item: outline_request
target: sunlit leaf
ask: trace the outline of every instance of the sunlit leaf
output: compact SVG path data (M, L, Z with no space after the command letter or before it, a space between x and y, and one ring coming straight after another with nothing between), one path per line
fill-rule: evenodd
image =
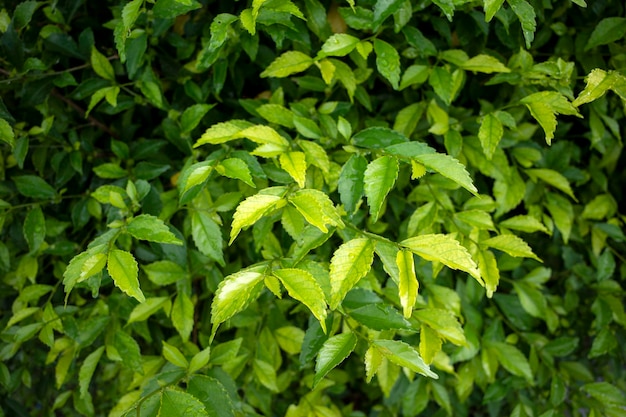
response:
M399 165L396 158L389 156L382 156L369 163L364 173L364 191L368 201L372 218L375 223L378 219L387 195L393 187L398 175Z
M343 333L329 338L322 346L317 356L315 368L315 376L313 382L313 388L333 369L349 356L356 346L357 340L356 336L352 333Z
M330 305L331 309L336 309L343 300L350 289L362 278L369 272L373 261L374 245L368 238L355 238L341 245L335 252L331 260L330 269L331 291L331 296Z
M306 305L318 320L325 333L326 331L326 324L325 322L327 314L325 298L324 293L314 277L308 272L301 269L293 268L286 268L274 271L274 275L279 278L281 282L285 287L290 296Z

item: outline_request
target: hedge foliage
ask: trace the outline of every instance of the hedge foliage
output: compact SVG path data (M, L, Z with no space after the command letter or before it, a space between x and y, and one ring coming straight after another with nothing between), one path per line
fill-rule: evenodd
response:
M244 0L6 1L0 12L0 415L13 416L436 416L625 416L626 382L624 287L626 247L624 205L626 176L622 137L626 132L626 8L620 0Z

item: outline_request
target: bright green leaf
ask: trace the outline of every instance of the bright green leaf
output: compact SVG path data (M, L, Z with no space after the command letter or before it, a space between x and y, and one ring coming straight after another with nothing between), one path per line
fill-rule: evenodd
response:
M422 358L416 350L408 344L401 341L389 340L384 340L374 340L371 345L379 351L381 355L388 359L391 362L411 370L425 376L436 379L439 378L437 374L430 370L429 366L425 364Z
M360 39L350 35L342 33L337 33L327 39L322 46L319 56L344 56L350 53L359 43Z
M496 290L499 283L500 273L495 256L490 250L486 249L478 252L476 258L478 261L478 267L482 278L485 284L486 294L490 299Z
M113 67L107 58L98 51L95 46L92 46L91 53L91 64L94 71L98 75L106 80L115 81L115 75Z
M141 267L142 268L150 281L159 286L165 286L176 282L182 279L186 279L188 276L187 272L179 265L169 260L162 260Z
M516 235L509 234L505 235L500 235L481 241L482 245L503 251L511 256L518 257L525 257L534 259L541 262L541 259L536 256L526 242Z
M283 78L296 73L301 72L309 68L313 64L314 60L304 53L297 51L287 51L277 58L261 73L261 77L272 77Z
M172 233L162 220L154 216L147 214L141 214L141 215L133 217L126 226L126 231L135 238L148 241L169 244L181 245L184 243Z
M501 342L490 342L489 345L491 349L489 350L497 356L498 360L506 370L515 375L523 377L532 384L533 380L533 374L526 356L518 349L514 346Z
M0 140L6 143L13 149L15 145L15 134L12 127L6 119L0 118Z
M138 322L146 320L151 316L160 310L166 303L170 299L167 297L151 297L146 299L143 303L136 305L131 312L128 320L127 324L130 324L134 322Z
M494 57L484 54L480 54L473 57L466 61L462 64L462 68L469 71L479 72L488 74L496 72L499 73L507 73L511 71L511 70Z
M343 244L335 251L331 260L330 268L331 296L330 306L334 311L341 303L350 289L352 289L358 282L362 278L369 272L373 261L374 245L368 238L355 238Z
M413 314L419 321L427 325L438 333L443 338L448 340L456 345L466 345L467 343L465 335L461 326L456 317L450 312L446 310L434 308L427 308L425 309L415 310Z
M256 189L256 186L252 178L249 167L242 159L236 158L228 158L221 161L220 164L215 167L215 170L222 175L234 179L238 179L250 186Z
M140 302L144 302L145 298L139 286L138 275L138 267L134 257L131 253L118 249L114 249L108 252L107 269L115 284L119 288L126 294L135 298Z
M357 340L356 336L352 333L343 333L334 336L325 341L318 353L315 368L315 376L313 382L313 388L333 369L349 356L356 346Z
M189 364L187 360L180 350L176 347L162 340L163 350L162 348L163 357L168 361L178 367L183 368L187 368Z
M364 173L364 191L368 201L373 222L377 221L381 212L386 197L394 185L398 175L399 167L397 159L391 156L382 156L368 164L367 168Z
M211 323L216 326L232 317L232 316L246 308L248 304L258 296L262 287L264 275L258 272L248 270L244 270L228 276L221 281L218 287L213 300L211 308Z
M231 227L230 240L229 244L231 245L241 230L252 225L266 214L285 205L286 201L282 198L274 195L258 194L247 198L239 204L233 216L233 221Z
M569 196L575 201L577 201L576 197L575 197L568 180L560 173L554 170L541 168L535 169L527 169L525 172L535 181L539 179L548 184L558 189L563 192Z
M405 250L400 250L397 255L396 262L399 272L399 283L398 285L400 301L403 308L403 313L405 318L410 318L417 298L419 284L416 276L413 256L412 252Z
M282 283L291 297L301 302L309 308L314 316L318 319L323 330L326 334L326 324L325 322L327 314L325 298L324 293L315 278L308 272L304 270L295 268L287 268L274 271L274 275L279 278Z
M484 152L488 160L491 160L503 135L504 131L501 121L491 112L483 117L480 128L479 127L478 137Z
M191 216L191 227L193 240L200 252L221 264L224 264L223 249L223 241L221 229L206 211L194 211Z
M534 33L536 29L536 15L534 7L525 0L507 0L513 11L518 18L521 24L523 33L526 43L526 47L530 49L531 44L534 39Z
M420 163L430 169L455 182L476 196L478 191L464 165L462 164L456 159L448 155L439 153L434 153L430 154L425 154L413 157Z
M169 387L163 390L160 395L161 397L160 405L158 413L158 417L174 416L181 415L181 412L184 412L185 417L209 417L205 407L196 397L188 393Z
M280 154L279 161L282 169L283 169L296 181L301 188L305 187L307 165L306 160L305 154L303 152L295 151L293 152L288 152Z
M386 42L377 38L374 41L374 50L376 54L376 65L379 72L383 77L389 81L394 89L398 91L401 71L400 64L400 57L398 51L393 46Z
M430 365L439 351L441 351L442 341L437 332L426 325L422 325L420 329L420 337L419 352L425 363L425 364Z
M171 316L172 323L183 341L184 342L188 341L194 326L194 306L192 301L185 292L179 292L172 305Z
M419 256L426 260L440 262L449 267L467 272L482 284L482 280L477 266L467 250L455 239L451 235L437 234L427 234L403 240L400 244Z
M504 1L505 0L484 0L484 2L485 18L486 22L490 22L494 16L501 7Z

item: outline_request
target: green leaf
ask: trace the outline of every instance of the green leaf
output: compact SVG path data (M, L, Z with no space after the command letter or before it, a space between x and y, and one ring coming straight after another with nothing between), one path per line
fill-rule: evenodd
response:
M235 120L231 120L229 121L215 124L208 128L202 136L198 139L194 145L196 147L206 144L220 144L239 138L238 133L252 125L247 122Z
M412 65L407 68L403 74L400 82L399 89L402 90L412 85L424 83L429 78L430 72L430 68L425 65Z
M177 187L179 191L179 200L181 205L187 203L195 197L200 189L200 187L208 178L213 168L212 161L204 161L192 165L182 171L177 183Z
M304 71L312 65L314 61L310 56L298 51L287 51L275 59L260 75L262 77L272 77L283 78L296 73Z
M512 71L503 64L496 58L489 55L484 54L480 54L475 56L464 62L461 66L465 70L490 74L495 72L500 73L507 73Z
M549 169L538 168L536 169L527 169L525 172L535 181L538 179L540 179L546 183L560 190L569 196L575 201L577 200L573 192L567 179L560 173L556 171Z
M427 308L414 311L413 315L421 322L427 325L438 333L443 338L448 340L456 345L466 345L467 343L465 335L461 326L457 319L450 311L436 308Z
M0 140L8 144L11 148L12 151L15 146L15 135L13 129L7 120L0 118Z
M169 260L161 260L148 265L142 266L142 268L150 281L159 286L165 286L176 282L182 279L186 279L188 276L187 272L179 265Z
M188 341L194 326L194 306L192 301L185 292L179 292L172 305L171 316L172 323L183 341L184 342Z
M367 160L361 155L354 154L350 158L343 166L340 175L338 185L338 189L342 203L347 213L352 214L356 209L359 201L364 194L364 173L367 168Z
M256 189L256 185L254 182L251 175L249 167L242 159L236 158L228 158L221 161L220 164L215 167L215 170L222 175L229 178L238 179L250 186Z
M130 32L131 29L139 15L141 8L143 4L143 0L132 0L124 6L121 13L124 32Z
M362 278L369 272L373 261L374 245L368 238L355 238L343 244L335 251L331 260L330 267L331 297L330 306L334 311L341 303L350 289L352 289L358 282Z
M428 79L429 83L433 88L435 92L443 102L449 105L453 98L453 89L452 76L450 72L444 67L434 67L431 71Z
M478 190L474 185L471 178L464 165L454 158L446 154L434 153L429 154L424 154L412 157L418 162L430 169L455 182L473 194L478 196Z
M505 0L484 0L485 20L486 22L490 22L495 15L501 7L504 1Z
M608 382L594 382L583 385L581 389L586 392L591 396L599 401L603 404L608 405L617 406L622 408L626 407L625 393L615 386Z
M432 371L431 371L429 366L425 364L422 358L416 350L408 344L401 341L379 339L372 341L371 346L378 350L380 354L391 362L420 374L431 378L438 379L438 375Z
M405 318L410 318L417 298L419 283L416 276L414 262L413 253L406 250L400 250L397 255L396 262L399 272L399 282L398 286L400 302L403 308L403 313Z
M300 148L304 151L306 158L306 162L311 165L317 166L319 168L325 173L329 173L331 167L329 157L324 148L316 142L302 140L298 140L297 143Z
M492 113L489 113L482 118L480 129L479 127L478 137L484 152L488 160L491 160L503 135L504 131L501 121Z
M507 0L513 11L518 18L521 24L523 33L526 43L526 47L529 49L534 38L534 33L536 29L536 15L534 7L525 0Z
M284 127L290 128L294 128L294 113L282 105L269 103L268 104L264 104L256 108L258 114L269 122L277 124Z
M490 250L486 249L478 252L476 256L478 263L478 267L481 276L485 284L486 294L490 299L496 290L499 283L500 273L495 256Z
M118 164L112 163L104 163L93 168L94 173L100 178L109 179L117 179L127 177L128 173L125 169L121 168Z
M117 360L121 360L124 366L140 374L143 374L142 359L140 348L136 340L132 338L129 334L123 331L115 331L113 338L113 346L116 351L118 357ZM109 350L107 345L107 351Z
M194 0L157 0L152 10L153 13L156 18L167 19L172 19L176 17L190 12L191 11L203 7L200 3Z
M230 240L229 244L232 244L239 233L243 228L251 226L265 215L274 210L283 207L287 202L279 196L263 194L256 194L246 199L239 204L233 216L233 221L231 227Z
M433 3L437 5L444 13L449 21L452 22L455 6L453 0L433 0Z
M481 244L492 248L500 250L514 257L525 257L535 259L540 262L543 262L532 251L532 250L524 240L515 235L508 234L506 235L500 235L481 241Z
M206 211L194 211L191 215L191 229L194 242L199 251L203 254L220 263L220 265L224 265L223 246L223 241L221 229Z
M208 111L212 109L215 106L212 104L196 104L186 108L180 118L181 132L184 133L190 133L201 121Z
M509 229L518 230L527 233L533 233L537 231L541 231L545 233L549 233L546 227L538 220L536 218L529 215L519 215L507 219L499 223L499 226Z
M384 21L386 19L401 8L404 1L402 0L377 0L374 7L373 24L375 28L379 27Z
M141 215L133 217L126 226L126 230L129 234L137 239L160 243L180 245L184 243L172 233L162 220L154 216L147 214L141 214Z
M602 97L606 92L614 87L620 80L618 72L611 71L607 72L601 69L597 68L591 71L585 78L586 84L585 88L572 103L572 105L577 107L583 104L594 101Z
M294 125L299 134L300 134L306 138L313 139L319 139L322 137L322 133L320 129L316 123L311 119L295 115L294 115L293 119Z
M307 164L305 155L303 152L296 151L292 152L280 153L279 160L282 169L283 169L296 181L301 188L305 187Z
M294 355L300 353L304 339L305 335L304 331L298 327L292 326L285 326L279 328L274 331L274 334L279 345L281 349L289 354Z
M397 310L390 306L379 303L374 304L369 304L349 311L349 316L370 329L381 331L393 329L413 330L411 323L406 320Z
M338 226L343 227L343 223L332 202L326 194L318 190L307 189L303 190L299 190L289 197L289 201L308 222L324 233L328 232L326 225Z
M572 227L574 220L574 210L572 205L566 198L554 193L549 192L546 195L545 205L549 212L557 228L561 233L565 244L567 244L570 236Z
M115 75L113 67L107 58L98 51L95 46L92 46L90 59L92 67L94 71L98 75L106 80L115 81Z
M450 235L438 234L427 234L403 240L400 244L419 256L426 260L440 262L453 269L461 270L468 273L481 283L482 281L478 268L474 261L465 247L461 246L459 242Z
M308 272L304 270L295 268L286 268L284 269L276 270L273 274L278 277L291 297L301 302L309 308L314 316L318 319L323 330L326 334L326 318L327 314L325 297L322 289L314 277Z
M275 130L269 126L261 125L256 125L244 129L237 133L235 137L240 138L247 138L259 144L272 144L284 148L286 151L290 144L288 141Z
M622 17L609 17L603 19L597 24L585 46L585 51L601 45L605 45L614 42L618 41L623 38L626 33L626 18Z
M397 159L391 156L382 156L368 164L367 168L364 173L364 190L368 203L373 222L377 222L387 195L393 187L398 176L399 166Z
M167 387L161 393L160 404L158 412L158 417L175 416L180 415L182 411L186 417L209 417L209 416L203 403L194 396L188 393L172 388Z
M215 294L211 307L211 323L215 326L229 319L237 313L246 308L248 304L258 296L262 288L262 283L265 276L261 273L249 270L244 270L228 276L223 279L220 283Z
M525 311L532 316L545 319L546 318L547 304L546 297L540 291L524 281L513 283L514 288L519 297L520 303Z
M56 192L53 187L40 177L32 175L24 175L22 176L15 176L12 178L19 193L29 198L46 200L56 197Z
M533 376L531 368L525 355L518 349L516 347L506 343L500 342L489 342L490 351L494 353L497 356L498 360L503 367L512 374L523 377L532 385L533 383Z
M108 252L107 269L116 286L128 295L134 297L140 302L145 302L145 297L139 287L137 262L131 253L122 250L114 249Z
M376 54L376 64L378 72L386 79L390 82L395 91L399 89L399 84L401 71L400 62L400 56L397 50L393 46L386 42L376 38L374 41L374 50Z
M435 357L441 350L442 345L442 341L437 332L426 325L422 325L420 329L420 337L419 352L421 356L426 364L431 364Z
M537 121L540 125L544 131L546 136L546 142L550 145L553 138L557 126L556 115L551 106L545 103L536 101L537 102L528 103L526 104L531 114Z
M315 375L313 381L313 388L315 388L324 377L333 369L349 356L356 346L357 338L353 333L344 333L334 336L325 341L318 353L315 368Z
M333 56L345 56L354 50L361 40L351 35L341 33L337 33L327 39L322 46L321 51L318 55L318 57Z
M187 392L192 395L203 403L210 417L235 417L236 414L232 399L224 385L218 379L202 375L193 375L187 384Z
M570 103L566 97L559 93L547 91L531 94L523 98L520 102L526 105L532 115L540 124L546 134L546 142L550 145L557 125L556 118L556 114L575 115L581 117L577 109Z
M38 2L29 0L19 3L15 8L13 15L13 23L16 30L20 30L26 27L30 22L34 13L43 3Z
M39 205L37 205L28 212L24 220L23 229L24 238L26 239L29 248L31 252L36 252L44 242L46 234L46 227L44 215Z
M145 321L151 316L159 311L169 301L169 297L150 297L145 300L145 302L136 305L131 312L128 319L127 324L130 324L136 322Z
M86 357L81 366L79 372L79 391L82 398L86 397L89 393L89 387L91 380L96 368L99 361L105 348L104 346L100 346Z
M168 361L178 367L183 368L187 368L189 364L187 360L180 350L176 347L162 340L163 350L162 348L163 357Z
M203 368L209 364L211 351L210 345L204 349L194 355L191 360L189 364L188 373L192 374Z
M372 127L360 131L352 137L351 141L356 146L372 149L381 149L397 144L405 143L409 141L404 135L391 129L382 127Z

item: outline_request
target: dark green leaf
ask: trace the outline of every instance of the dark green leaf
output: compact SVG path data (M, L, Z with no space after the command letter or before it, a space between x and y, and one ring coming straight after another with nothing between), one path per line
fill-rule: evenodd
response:
M27 197L44 200L56 197L56 192L53 187L40 177L32 175L26 175L22 176L16 176L12 178L19 193Z

